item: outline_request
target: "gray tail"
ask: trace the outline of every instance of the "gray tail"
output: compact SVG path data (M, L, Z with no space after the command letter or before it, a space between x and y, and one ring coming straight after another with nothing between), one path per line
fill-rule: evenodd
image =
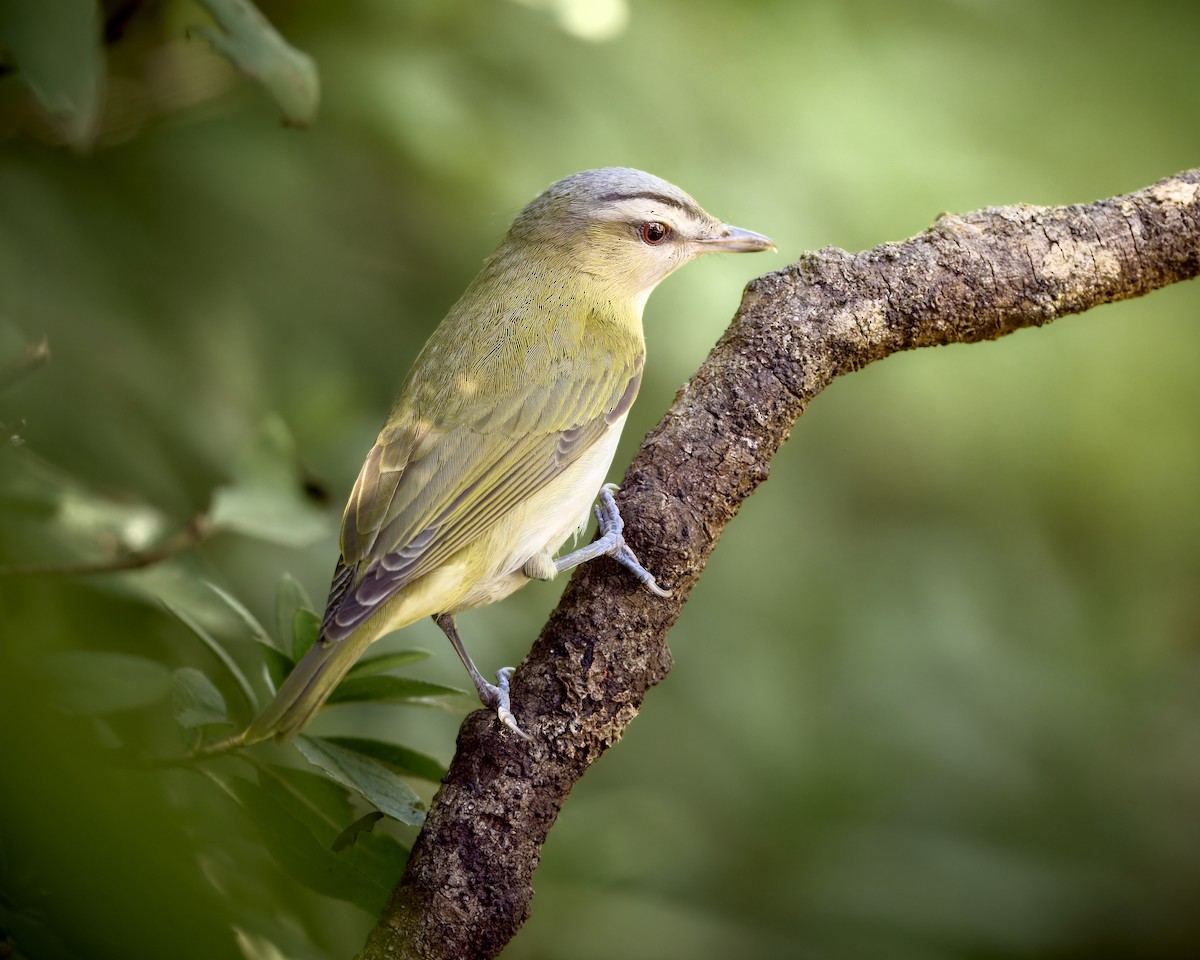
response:
M357 659L358 646L350 640L334 641L321 637L290 673L273 700L245 731L244 743L252 743L272 737L279 741L291 739L312 719Z

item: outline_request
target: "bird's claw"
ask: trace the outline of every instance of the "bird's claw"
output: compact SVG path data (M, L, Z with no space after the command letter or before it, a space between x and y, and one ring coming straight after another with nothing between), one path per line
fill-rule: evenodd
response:
M621 564L631 571L643 586L658 596L664 598L670 598L674 592L670 589L662 587L658 584L654 575L644 568L634 553L622 540L617 552L612 556Z
M521 738L527 740L532 739L526 732L522 730L511 710L510 695L510 683L515 667L504 667L497 672L497 686L488 685L489 699L494 701L486 704L495 709L497 716L501 723Z
M633 573L642 585L660 597L667 598L672 595L672 590L659 586L654 576L640 562L636 555L623 539L624 522L612 494L620 489L616 483L607 483L601 488L595 512L599 529L600 539L613 541L607 553Z

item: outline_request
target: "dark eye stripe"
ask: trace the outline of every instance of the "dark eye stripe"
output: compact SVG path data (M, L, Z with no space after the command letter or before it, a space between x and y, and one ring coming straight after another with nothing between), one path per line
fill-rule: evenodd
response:
M680 210L694 218L700 219L704 218L704 213L692 204L687 203L679 199L663 194L650 191L629 193L615 192L606 194L598 198L598 202L602 203L640 199L647 200Z

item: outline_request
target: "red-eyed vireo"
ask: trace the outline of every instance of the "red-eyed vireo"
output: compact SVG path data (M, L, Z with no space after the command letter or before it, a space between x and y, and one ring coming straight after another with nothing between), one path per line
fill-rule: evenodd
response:
M581 172L554 183L521 212L496 250L423 348L354 485L344 516L339 557L318 641L289 675L274 700L237 740L286 739L301 730L368 646L384 634L433 616L466 666L482 700L514 731L522 733L510 710L508 684L512 668L501 669L496 686L481 677L456 632L455 614L500 600L532 579L546 579L604 553L626 565L649 589L665 594L621 539L621 519L604 480L642 377L644 355L642 312L650 291L674 270L703 253L772 250L768 237L719 222L678 187L646 173L622 167ZM555 560L554 554L571 535L582 531L598 491L600 536L592 544Z

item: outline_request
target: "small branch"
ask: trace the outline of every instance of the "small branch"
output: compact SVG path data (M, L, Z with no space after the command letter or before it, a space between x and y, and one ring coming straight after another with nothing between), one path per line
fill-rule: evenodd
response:
M492 714L477 710L460 728L457 752L394 894L359 956L361 960L409 958L486 959L497 955L528 916L532 876L543 842L574 782L620 736L649 690L672 666L666 636L722 531L742 503L768 475L770 461L809 402L836 378L904 349L990 339L1197 276L1200 271L1200 170L1192 170L1127 196L1067 207L1010 206L939 218L931 229L913 239L854 254L832 248L804 255L794 266L750 283L734 321L642 446L622 484L619 499L631 545L648 567L676 591L667 601L640 590L612 564L598 562L580 568L513 682L513 700L520 724L534 739L524 742L501 730Z
M213 531L206 514L198 514L189 521L187 525L156 547L148 550L130 552L106 560L71 563L56 563L13 565L0 565L0 576L57 575L80 575L122 572L142 569L167 560L203 542Z

